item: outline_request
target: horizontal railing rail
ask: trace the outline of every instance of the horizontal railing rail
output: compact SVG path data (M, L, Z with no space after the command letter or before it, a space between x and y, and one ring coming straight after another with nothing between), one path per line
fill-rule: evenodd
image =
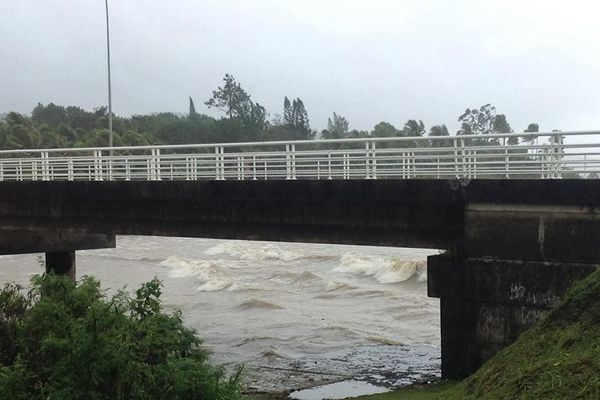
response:
M600 131L581 131L577 132L532 132L503 134L427 137L391 137L238 143L197 144L120 147L0 150L0 181L60 180L152 180L339 179L410 179L487 178L496 179L597 178L600 174Z

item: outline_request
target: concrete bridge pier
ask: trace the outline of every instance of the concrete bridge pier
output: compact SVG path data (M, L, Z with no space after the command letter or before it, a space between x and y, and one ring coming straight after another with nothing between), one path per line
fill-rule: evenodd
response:
M596 245L600 239L600 211L583 207L546 207L508 204L498 205L466 205L465 214L464 237L456 250L428 258L428 295L440 298L441 326L442 376L449 379L462 379L473 373L486 361L503 348L512 343L526 330L558 304L563 294L576 282L592 272L600 260L600 246Z
M45 263L46 273L54 273L58 275L65 275L74 280L76 279L76 259L75 250L70 251L50 252L45 252Z
M76 276L76 250L83 250L107 248L114 248L116 244L115 234L102 234L90 233L74 230L31 230L1 229L0 234L0 255L34 253L45 253L45 271L66 275L75 280Z

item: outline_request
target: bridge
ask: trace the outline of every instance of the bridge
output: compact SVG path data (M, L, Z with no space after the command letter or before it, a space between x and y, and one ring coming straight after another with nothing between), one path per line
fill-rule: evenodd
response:
M0 254L45 252L47 268L75 276L75 250L115 246L115 234L158 235L434 248L448 251L428 258L428 294L441 299L442 375L450 379L468 375L552 308L571 283L591 272L600 258L600 180L595 179L600 169L600 132L554 132L476 136L409 138L368 138L340 140L73 149L13 150L0 152Z

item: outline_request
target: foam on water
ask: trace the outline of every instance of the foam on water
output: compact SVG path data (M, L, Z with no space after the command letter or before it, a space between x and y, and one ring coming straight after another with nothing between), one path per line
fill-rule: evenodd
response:
M243 260L256 261L272 260L287 261L295 261L303 257L302 255L288 250L283 249L280 245L272 243L265 243L246 241L227 241L218 244L204 251L204 254L211 256L222 255Z
M118 237L116 249L81 252L78 256L78 272L99 277L105 287L117 290L128 284L131 290L157 276L164 284L163 302L170 309L181 309L187 325L199 331L216 364L236 365L244 362L249 370L262 372L245 376L248 386L261 390L280 390L303 387L310 384L326 383L327 374L340 374L377 384L396 386L415 381L415 370L425 377L437 374L439 366L439 349L418 347L419 343L439 344L439 302L426 297L426 285L417 283L426 281L425 257L433 253L429 250L399 249L368 247L149 237ZM30 274L42 271L35 256L1 256L0 278L5 281L15 280L27 284ZM386 376L381 382L369 378L375 375ZM270 368L266 374L261 368Z
M224 290L233 286L233 282L226 277L226 269L218 261L210 260L200 260L186 259L174 256L171 256L157 265L169 268L169 278L188 278L193 277L202 284L196 289L199 291L207 291L207 292Z
M420 282L426 281L426 260L406 260L395 257L383 256L375 256L350 253L343 255L340 259L340 264L333 269L334 272L372 276L380 283L387 284L392 284L406 281L414 277Z

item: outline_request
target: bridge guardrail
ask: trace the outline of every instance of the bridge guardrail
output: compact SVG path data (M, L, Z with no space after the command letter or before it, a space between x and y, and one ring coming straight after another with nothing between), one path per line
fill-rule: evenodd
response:
M541 178L562 178L566 177L595 178L600 174L600 131L583 131L579 132L558 132L428 137L359 138L355 139L259 142L100 148L27 149L0 151L0 181L51 180L133 180L320 179L349 179L490 178L494 179Z

